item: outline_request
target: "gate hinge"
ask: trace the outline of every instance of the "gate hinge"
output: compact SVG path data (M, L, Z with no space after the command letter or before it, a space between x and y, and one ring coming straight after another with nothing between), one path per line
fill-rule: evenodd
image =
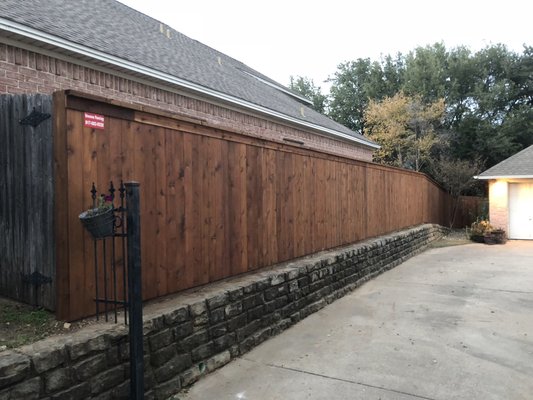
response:
M52 282L52 278L44 275L37 271L34 271L34 272L28 275L23 276L23 281L31 284L37 286Z
M30 125L34 127L34 128L44 121L50 118L52 114L44 113L37 111L34 106L33 109L31 113L19 121L20 126L21 125Z

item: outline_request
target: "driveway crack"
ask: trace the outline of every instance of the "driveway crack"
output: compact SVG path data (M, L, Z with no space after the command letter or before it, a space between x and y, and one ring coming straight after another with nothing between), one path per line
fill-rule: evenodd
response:
M458 284L453 285L449 284L444 285L438 284L434 284L418 282L398 281L394 283L413 285L418 285L436 287L442 287L463 288L467 288L487 291L494 292L500 292L520 294L533 294L533 291L523 291L515 290L501 289L489 288L481 286L464 285Z
M241 356L241 359L251 362L255 363L259 363L266 366L273 368L285 370L309 375L319 377L326 379L348 383L362 386L374 389L377 389L393 393L400 394L412 397L417 399L432 400L437 400L437 399L416 394L370 384L348 379L335 377L317 373L300 369L283 366L278 365L269 363L261 363Z

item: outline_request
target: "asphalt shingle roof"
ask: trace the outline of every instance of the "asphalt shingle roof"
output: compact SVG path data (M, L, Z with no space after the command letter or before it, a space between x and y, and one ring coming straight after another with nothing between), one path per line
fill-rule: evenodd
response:
M525 176L533 176L533 145L532 145L485 171L478 176L480 179L491 177L502 177Z
M349 135L372 145L372 141L304 105L296 99L272 85L287 89L278 83L238 61L220 52L186 36L158 21L114 0L1 0L0 5L0 17L32 28L45 33L173 76L230 96L274 111L299 120Z

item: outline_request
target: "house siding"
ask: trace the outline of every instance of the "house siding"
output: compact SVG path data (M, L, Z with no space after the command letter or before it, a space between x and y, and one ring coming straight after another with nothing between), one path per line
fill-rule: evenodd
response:
M503 180L489 180L489 218L491 225L497 228L502 228L508 231L509 227L508 188L508 182Z
M53 57L10 45L0 44L0 94L29 94L36 93L49 94L59 90L73 89L134 104L141 104L202 119L214 127L255 137L286 143L285 139L303 142L305 147L363 161L372 161L372 148L320 135L312 132L298 129L273 121L190 97L143 83L114 74L76 64Z

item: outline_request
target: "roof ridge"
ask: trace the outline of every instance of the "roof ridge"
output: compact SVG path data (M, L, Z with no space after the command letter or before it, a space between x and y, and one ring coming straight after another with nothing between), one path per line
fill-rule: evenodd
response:
M533 175L533 145L531 145L507 158L478 175L480 178L493 176L496 177ZM525 168L528 171L524 171Z

